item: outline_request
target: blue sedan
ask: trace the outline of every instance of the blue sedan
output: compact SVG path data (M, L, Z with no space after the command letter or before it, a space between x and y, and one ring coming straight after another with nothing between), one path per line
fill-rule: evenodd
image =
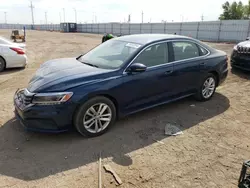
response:
M183 36L159 34L143 34L139 35L132 35L115 38L104 43L98 46L87 53L76 58L68 58L51 60L42 64L32 79L31 79L27 88L19 90L15 93L14 101L16 116L28 130L50 132L60 132L65 131L74 126L81 135L92 137L100 135L104 133L115 123L116 119L133 113L187 97L193 95L200 101L206 101L212 98L217 86L221 84L227 76L228 72L227 58L226 53L215 49L197 40Z

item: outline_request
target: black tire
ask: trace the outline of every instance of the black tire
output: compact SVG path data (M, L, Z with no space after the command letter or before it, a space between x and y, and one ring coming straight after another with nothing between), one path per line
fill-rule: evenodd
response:
M1 56L0 59L0 72L1 72L5 69L6 65L5 61Z
M109 128L115 123L116 119L116 108L113 102L109 99L105 97L101 96L97 96L88 100L88 101L79 107L74 116L74 125L78 132L82 135L88 137L94 137L99 136L103 134L108 131ZM95 133L89 132L84 126L83 121L85 114L90 107L98 103L102 103L107 104L111 111L111 120L107 127L103 130L99 131L101 132Z
M213 96L216 90L218 80L217 79L215 75L211 73L208 73L208 74L201 83L200 87L199 87L198 91L195 96L196 100L201 101L206 101L210 100ZM212 96L207 97L209 98L204 97L203 93L202 93L204 86L205 82L210 78L213 78L215 83L215 86L213 91L211 95Z

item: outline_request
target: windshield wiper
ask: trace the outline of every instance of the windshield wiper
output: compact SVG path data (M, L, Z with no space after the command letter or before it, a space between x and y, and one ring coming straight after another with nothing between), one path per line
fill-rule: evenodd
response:
M98 68L98 66L90 63L83 62L83 64L84 64L94 67Z

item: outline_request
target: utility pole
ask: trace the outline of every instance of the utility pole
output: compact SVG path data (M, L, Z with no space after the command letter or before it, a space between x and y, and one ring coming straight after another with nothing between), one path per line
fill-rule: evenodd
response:
M204 21L204 17L202 13L201 18L202 23Z
M142 10L142 24L143 22L143 18L144 14Z
M33 9L35 8L32 3L32 2L31 0L31 5L29 6L31 9L32 19L32 23L34 27L34 18Z
M6 17L7 12L4 12L5 18L5 24L7 24L7 15Z
M131 21L131 15L129 13L128 18L128 23L132 22Z
M49 23L47 21L47 12L45 12L45 24Z
M75 8L74 7L75 15L75 23L77 23L77 12Z
M64 21L65 23L65 8L63 8L63 11Z

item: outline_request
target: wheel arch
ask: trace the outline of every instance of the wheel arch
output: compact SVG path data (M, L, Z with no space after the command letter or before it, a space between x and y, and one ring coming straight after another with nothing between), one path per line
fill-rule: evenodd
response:
M208 72L212 74L216 77L216 88L219 84L220 80L219 73L217 71L213 70L213 71Z
M95 97L105 97L112 101L116 109L116 116L118 119L119 115L119 104L117 100L112 95L104 93L100 93L96 94L90 94L85 97L88 99L83 101L85 102L80 102L76 107L73 113L72 120L73 122L74 120L74 118L77 113L77 112L79 109L86 101Z
M5 64L4 70L5 69L7 65L6 66L6 61L4 57L0 55L0 58L3 59L3 60Z

